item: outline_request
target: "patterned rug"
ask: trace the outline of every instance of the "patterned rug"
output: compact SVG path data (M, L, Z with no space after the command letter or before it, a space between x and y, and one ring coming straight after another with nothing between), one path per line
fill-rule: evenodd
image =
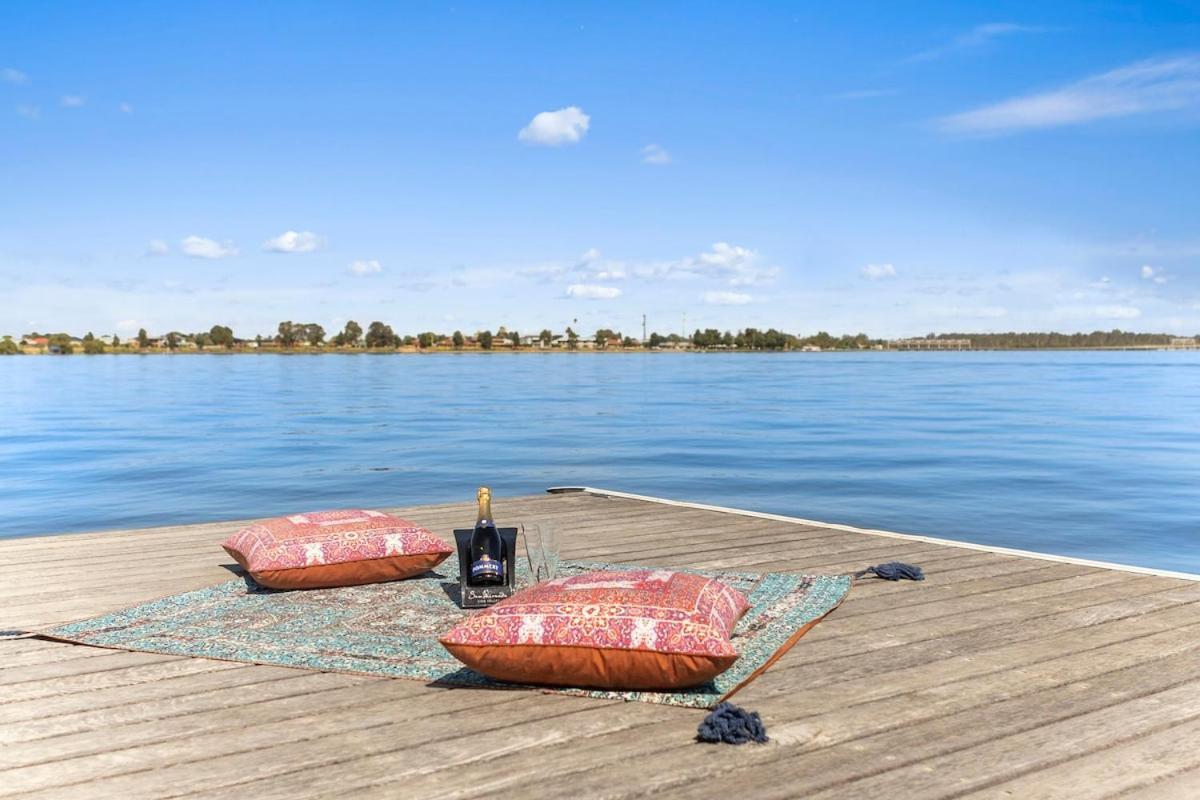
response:
M61 626L41 634L46 637L94 646L311 669L413 679L439 684L513 689L515 685L496 682L470 670L452 657L436 639L469 612L459 609L457 563L447 570L445 563L436 571L409 580L335 589L292 591L264 590L241 579L149 602L104 616ZM741 655L732 667L708 684L678 692L615 692L580 689L535 687L547 692L705 708L712 707L757 676L797 640L802 633L840 603L850 588L850 576L813 576L695 570L720 579L746 594L752 606L736 626L732 640ZM563 562L558 577L598 570L629 569L627 565Z

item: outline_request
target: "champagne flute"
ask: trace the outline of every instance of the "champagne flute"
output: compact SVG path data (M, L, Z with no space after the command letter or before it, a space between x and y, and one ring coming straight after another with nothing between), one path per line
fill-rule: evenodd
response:
M557 528L553 523L538 522L520 525L525 542L526 554L532 579L538 583L553 579L557 571L559 560L559 540Z
M560 560L560 539L557 525L553 523L540 523L542 564L545 580L553 580L556 576Z

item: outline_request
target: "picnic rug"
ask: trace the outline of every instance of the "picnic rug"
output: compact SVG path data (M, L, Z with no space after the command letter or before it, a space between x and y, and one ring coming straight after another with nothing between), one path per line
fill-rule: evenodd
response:
M457 564L440 569L408 580L334 589L278 591L259 587L247 578L159 599L113 613L40 632L43 637L94 646L300 668L422 680L439 685L499 688L536 688L545 692L703 708L711 708L760 674L799 639L804 632L840 603L851 586L851 576L812 576L771 573L688 570L720 579L746 594L752 605L737 625L731 640L741 655L732 667L707 684L676 692L637 692L522 686L494 681L461 665L436 639L470 612L459 608ZM592 571L637 568L605 563L562 562L558 578ZM518 574L518 582L529 583L528 574Z

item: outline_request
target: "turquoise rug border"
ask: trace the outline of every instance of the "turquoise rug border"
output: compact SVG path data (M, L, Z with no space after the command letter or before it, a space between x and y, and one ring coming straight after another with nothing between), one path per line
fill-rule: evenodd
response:
M170 634L175 626L174 615L200 604L240 595L270 595L276 592L248 592L246 579L236 579L208 587L154 600L98 617L59 626L38 635L48 638L101 647L314 670L421 680L437 685L513 689L534 689L550 693L710 709L753 677L802 627L824 616L844 599L853 581L849 575L822 576L691 569L679 570L755 585L749 596L751 607L735 627L732 641L741 654L736 663L708 684L677 692L627 692L521 685L494 681L458 664L433 637L418 644L435 648L443 666L427 669L346 654L334 654L344 643L334 636L305 636L309 646L328 650L322 654L263 649L276 642L279 625L264 633L249 628L238 630L239 644L202 638L203 625L194 622L189 629L195 636L184 641L153 638ZM563 562L563 572L648 568L644 566L590 562ZM768 621L752 636L744 636L789 595L807 587L804 599ZM383 653L394 647L397 637L359 633L355 643L375 646ZM439 587L448 580L445 574L433 573L409 581L435 581ZM131 639L127 630L136 625L137 635ZM458 668L447 671L449 661ZM214 636L225 632L213 629Z

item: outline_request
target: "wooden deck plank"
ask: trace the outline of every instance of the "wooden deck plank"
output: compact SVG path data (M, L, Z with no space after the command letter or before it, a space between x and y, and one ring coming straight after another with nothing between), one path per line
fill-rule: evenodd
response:
M1200 767L1200 719L1195 719L1146 735L1141 738L1048 768L1024 775L963 796L965 800L998 800L1017 797L1023 800L1056 800L1069 796L1074 800L1101 800L1119 793L1152 786L1157 781L1175 774L1182 763L1192 767ZM1200 694L1200 682L1192 686ZM1189 796L1177 795L1182 800Z
M626 736L656 720L671 719L686 729L694 730L694 720L680 710L643 704L606 702L590 707L577 707L554 716L545 717L536 724L526 723L503 727L504 735L487 739L438 734L414 746L398 747L396 742L362 742L356 747L343 740L318 742L317 758L332 756L329 745L337 745L346 761L353 764L352 789L382 781L392 783L399 781L406 787L421 776L436 772L445 776L442 767L447 764L472 765L487 764L493 772L515 754L533 750L541 754L548 769L564 745L585 746L594 736L618 734ZM315 794L345 792L348 784L329 769L311 769L309 764L299 763L283 774L230 784L217 790L208 790L196 795L205 798L245 798L248 792L267 800L287 800L302 791Z
M250 668L223 673L220 685L169 696L143 700L138 699L98 708L93 707L77 708L51 715L40 715L32 719L0 725L0 743L7 746L59 737L74 737L92 742L100 749L107 747L107 729L220 709L227 714L232 702L237 706L298 694L336 688L354 690L363 681L356 676L291 669L254 666ZM17 758L6 750L2 757ZM63 746L56 742L54 748Z
M1200 796L1200 767L1173 774L1153 784L1126 791L1114 796L1126 800L1192 800Z
M0 796L28 790L32 785L46 786L24 795L30 798L55 797L65 787L87 782L89 792L146 796L193 793L235 786L260 778L278 777L280 782L299 767L319 761L340 761L356 753L405 750L412 763L423 763L420 753L439 747L470 750L473 737L462 734L504 730L502 741L532 737L547 743L558 726L571 731L590 717L610 725L612 714L626 704L566 697L491 691L426 690L423 694L356 708L347 712L317 713L276 724L250 725L229 731L60 762L52 769L6 770ZM419 720L457 715L458 722L450 721L437 734ZM485 716L461 712L481 706L490 709L503 708L503 713ZM338 774L325 776L331 788L337 788ZM555 724L552 720L565 715L572 718ZM317 788L309 785L300 791L313 792ZM638 713L652 710L643 706Z
M501 519L556 522L567 559L688 567L838 573L893 559L922 564L929 578L922 584L860 581L844 604L762 677L739 693L737 702L762 712L776 743L765 747L713 748L691 742L700 714L694 710L505 691L437 689L421 683L114 651L32 640L0 641L0 796L276 797L359 796L474 797L516 793L529 798L739 792L753 784L756 796L794 796L795 792L887 794L888 786L916 786L928 798L975 791L981 796L1052 796L1113 755L1129 766L1112 789L1155 797L1200 775L1194 755L1172 746L1171 732L1190 743L1200 719L1200 674L1200 584L929 542L624 498L577 493L496 501ZM0 628L80 619L233 577L218 542L243 523L222 523L0 541ZM473 518L470 503L453 503L394 510L445 537ZM485 739L472 731L482 717L493 733ZM1071 743L1072 723L1083 725L1083 740ZM1123 713L1132 726L1112 724Z
M125 707L140 703L168 705L183 697L213 691L231 690L279 677L275 671L286 668L258 665L247 665L222 662L205 662L223 664L218 668L201 670L179 675L159 676L157 680L105 688L81 693L69 693L0 705L0 726L4 727L34 720L54 720L61 717ZM354 680L372 680L364 677L345 676Z
M826 690L797 687L805 699L797 706L792 697L774 698L780 702L746 703L762 712L775 743L767 748L742 748L733 758L722 760L713 748L698 747L656 728L647 729L637 741L611 744L621 767L642 774L646 790L692 782L703 789L703 796L715 796L753 782L757 774L775 774L782 760L799 759L803 772L827 777L839 771L855 776L910 758L922 752L904 737L915 725L931 744L944 741L948 718L957 715L962 721L963 734L991 738L998 733L999 717L986 717L1005 708L1000 701L1013 701L1012 725L1053 709L1053 698L1059 696L1099 708L1107 707L1113 699L1133 691L1152 691L1155 686L1172 686L1197 675L1200 670L1200 622L1192 627L1147 637L1131 648L1127 639L1107 648L1015 669L1004 669L958 678L941 670L941 662L932 662L919 673L910 672L908 681L889 679L879 697L867 698L854 687ZM809 751L852 741L853 745L826 761L814 761ZM719 780L715 777L734 770L750 770ZM603 763L590 756L586 763L589 769ZM804 776L788 777L792 787ZM672 765L664 773L658 764Z

